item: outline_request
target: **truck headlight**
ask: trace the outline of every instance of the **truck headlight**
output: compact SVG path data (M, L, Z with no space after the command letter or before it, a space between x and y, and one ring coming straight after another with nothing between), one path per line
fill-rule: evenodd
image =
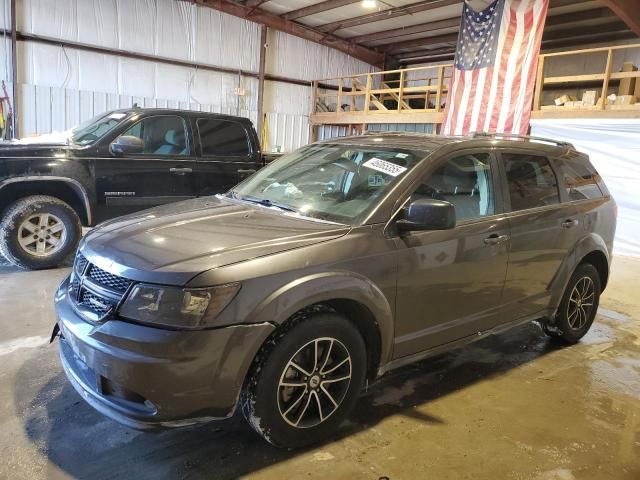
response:
M240 284L235 283L209 288L187 289L144 284L135 285L119 310L120 316L131 320L168 327L194 329L206 327L219 315L234 297L240 288Z

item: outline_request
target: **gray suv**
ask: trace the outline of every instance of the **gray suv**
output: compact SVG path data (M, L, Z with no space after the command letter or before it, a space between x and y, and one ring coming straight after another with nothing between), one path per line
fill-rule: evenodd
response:
M589 330L607 281L616 221L616 204L589 160L570 145L536 138L477 135L463 138L405 134L381 134L338 139L309 145L265 167L228 193L165 206L101 224L83 239L70 276L62 283L55 297L58 320L52 338L59 334L63 368L74 387L98 411L126 425L144 429L182 426L230 416L238 406L255 430L275 446L297 447L316 442L333 432L355 404L364 385L392 369L525 322L537 320L548 335L575 344Z

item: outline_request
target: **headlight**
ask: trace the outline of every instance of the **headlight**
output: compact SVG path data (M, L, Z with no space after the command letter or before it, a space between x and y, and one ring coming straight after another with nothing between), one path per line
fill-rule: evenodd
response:
M235 283L204 289L185 289L143 284L135 285L119 311L120 316L131 320L171 327L195 329L205 327L228 305L240 288L240 284Z

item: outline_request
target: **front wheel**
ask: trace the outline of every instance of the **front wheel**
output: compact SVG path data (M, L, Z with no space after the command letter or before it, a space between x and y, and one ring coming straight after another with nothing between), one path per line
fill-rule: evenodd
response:
M56 198L42 195L36 195L20 199L13 203L4 213L0 221L0 253L16 266L28 269L42 269L55 267L63 263L70 254L75 251L81 236L81 224L77 213L66 203Z
M601 291L601 285L599 273L592 264L580 264L573 274L567 286L556 316L555 328L549 330L549 334L571 344L577 343L589 330L593 322L598 308Z
M359 332L347 318L332 312L317 313L275 336L267 345L273 345L260 353L245 383L241 400L243 414L255 430L269 442L276 446L294 448L319 442L335 431L342 420L352 409L363 385L366 373L366 352L364 342Z

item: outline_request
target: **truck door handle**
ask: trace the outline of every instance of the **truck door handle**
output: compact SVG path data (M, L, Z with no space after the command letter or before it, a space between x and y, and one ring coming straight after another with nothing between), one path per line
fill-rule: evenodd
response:
M572 219L568 219L561 223L561 225L562 227L568 229L578 225L578 220Z
M241 174L250 175L254 174L257 171L254 169L239 169L238 168L237 173Z
M493 234L483 240L486 245L496 245L505 242L510 239L508 235L503 235Z
M188 173L192 173L192 169L190 168L170 168L169 170L171 174L183 175Z

